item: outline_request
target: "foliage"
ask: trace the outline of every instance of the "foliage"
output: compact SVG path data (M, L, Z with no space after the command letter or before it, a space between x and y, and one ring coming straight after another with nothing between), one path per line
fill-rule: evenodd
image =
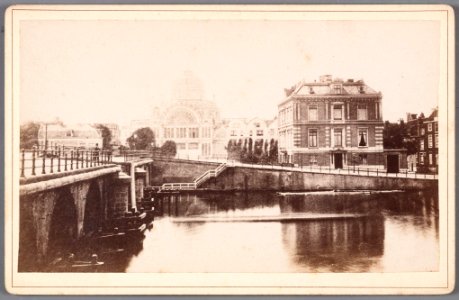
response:
M385 149L407 149L407 155L413 154L417 152L417 148L416 144L414 140L410 138L409 131L408 127L402 119L397 123L391 123L388 121L385 122L383 134L383 145Z
M236 160L245 163L257 163L268 164L277 163L278 159L277 141L273 139L269 140L258 139L254 141L252 138L244 138L246 139L233 140L229 140L226 148L229 160Z
M31 149L33 146L38 145L38 133L40 126L40 124L35 122L29 122L20 126L20 148L23 149Z
M101 134L103 140L102 144L102 148L105 149L106 149L110 148L110 144L112 139L112 135L110 130L109 129L109 128L102 124L96 124L95 126L99 131Z
M141 128L136 130L127 140L128 145L131 150L148 150L152 149L155 142L155 138L154 133L149 127L144 127L146 128Z
M162 155L173 157L176 155L177 151L176 143L175 142L171 140L167 140L161 147L161 151Z

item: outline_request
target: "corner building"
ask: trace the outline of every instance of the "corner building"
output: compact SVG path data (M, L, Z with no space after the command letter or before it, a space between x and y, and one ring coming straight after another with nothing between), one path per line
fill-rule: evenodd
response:
M286 91L287 98L278 105L279 162L290 163L307 166L311 165L328 166L335 168L341 168L356 165L362 166L367 165L382 167L386 164L383 147L383 132L384 126L381 107L382 95L368 86L361 80L355 81L351 79L344 81L340 79L333 79L331 75L322 75L319 80L309 83L302 82Z

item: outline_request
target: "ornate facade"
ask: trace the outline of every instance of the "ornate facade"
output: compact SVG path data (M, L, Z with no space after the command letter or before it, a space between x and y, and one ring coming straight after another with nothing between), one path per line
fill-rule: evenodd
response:
M333 79L331 75L323 75L320 80L309 83L302 82L286 91L287 98L278 105L279 141L279 158L280 162L292 163L302 165L318 165L339 168L356 164L363 165L386 165L385 158L383 154L383 122L381 105L382 95L368 86L362 81Z
M258 118L248 119L238 118L222 119L215 103L205 98L203 86L200 80L191 72L185 72L181 78L176 81L174 85L170 104L164 107L154 107L151 119L141 120L133 120L129 126L123 129L123 138L124 142L137 128L149 127L155 132L156 146L161 146L166 140L173 140L177 146L177 153L179 157L201 158L227 158L227 152L226 147L230 139L238 139L248 137L266 139L277 138L277 124L276 119L267 121Z

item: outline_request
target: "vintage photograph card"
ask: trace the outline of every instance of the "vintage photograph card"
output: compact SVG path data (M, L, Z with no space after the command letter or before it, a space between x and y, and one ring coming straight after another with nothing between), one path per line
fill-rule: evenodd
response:
M143 294L151 295L212 294L230 295L383 294L449 294L455 287L455 197L454 12L446 5L35 5L20 5L7 8L5 22L5 281L6 291L16 294Z

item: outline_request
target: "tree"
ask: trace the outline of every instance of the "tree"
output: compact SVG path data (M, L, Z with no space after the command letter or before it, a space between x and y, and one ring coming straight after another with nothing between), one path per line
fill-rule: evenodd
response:
M144 127L146 128L141 128L135 131L127 140L130 149L133 150L148 150L152 149L155 142L155 138L154 133L149 127Z
M406 149L408 155L413 154L417 152L417 148L415 140L410 139L410 136L408 128L403 120L401 120L397 123L391 123L387 120L384 125L383 138L383 145L385 149Z
M269 161L272 163L277 163L278 161L278 144L277 140L272 139L270 140L269 153Z
M161 146L161 154L164 155L171 157L173 157L176 155L177 151L176 143L174 141L168 140Z
M38 145L38 133L40 126L40 124L35 122L29 122L20 126L20 148L23 149L31 149L34 145Z
M110 148L110 144L112 139L112 135L110 130L109 129L109 128L102 124L96 124L95 126L99 131L101 134L103 140L102 145L102 149L106 149Z

